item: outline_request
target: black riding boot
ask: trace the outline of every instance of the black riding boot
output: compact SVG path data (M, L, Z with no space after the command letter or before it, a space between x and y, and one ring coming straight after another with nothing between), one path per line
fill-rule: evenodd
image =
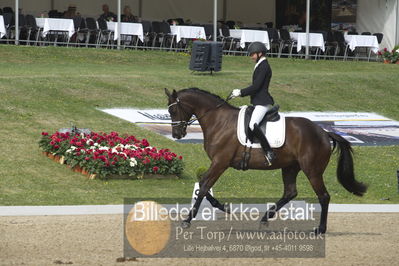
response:
M264 134L260 128L257 124L254 125L253 136L255 137L258 139L259 139L261 146L265 154L265 157L269 167L270 165L271 167L272 162L276 157L276 156L269 144Z

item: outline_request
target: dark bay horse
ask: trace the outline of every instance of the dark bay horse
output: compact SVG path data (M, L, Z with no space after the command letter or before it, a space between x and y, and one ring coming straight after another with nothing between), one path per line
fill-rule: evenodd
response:
M329 162L331 155L337 145L339 152L337 175L338 181L347 190L355 195L362 196L368 188L364 184L355 180L351 147L349 142L337 134L330 132L326 132L320 127L306 118L296 117L286 117L286 139L284 144L281 148L273 149L278 157L271 166L266 166L265 159L262 149L252 149L249 164L250 169L272 170L281 168L284 187L283 197L262 217L261 222L265 224L282 207L297 196L296 177L301 169L307 177L319 200L321 208L320 226L316 229L317 233L326 233L328 207L330 198L323 181L323 174ZM192 88L178 91L169 92L166 88L165 92L168 97L168 108L172 121L172 137L179 139L186 135L186 129L190 122L192 115L196 116L202 129L204 137L204 148L211 161L211 165L200 181L200 191L197 199L186 220L182 222L182 227L189 227L192 219L196 215L204 196L210 201L211 205L229 213L228 206L221 204L207 192L215 183L227 168L232 167L239 170L244 148L237 139L237 122L239 109L232 106L218 96L196 88ZM332 148L330 141L334 142Z

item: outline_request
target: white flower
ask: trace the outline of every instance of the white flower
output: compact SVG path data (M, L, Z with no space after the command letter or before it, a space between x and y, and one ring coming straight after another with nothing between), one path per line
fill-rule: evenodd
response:
M90 142L94 140L91 139L88 139L86 142L87 145L90 145Z
M109 147L103 146L104 147L99 147L98 150L107 150L105 151L109 150Z
M137 162L135 158L130 158L130 165L131 167L135 167L137 164Z
M126 146L125 144L125 149L136 150L137 150L137 146L128 144Z

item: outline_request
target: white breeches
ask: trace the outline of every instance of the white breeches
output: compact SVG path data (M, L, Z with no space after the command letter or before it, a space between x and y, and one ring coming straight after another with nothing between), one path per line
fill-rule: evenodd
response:
M254 129L254 125L257 124L259 125L262 120L267 112L268 111L272 108L272 105L263 106L261 105L255 105L254 111L253 111L249 125L249 127L252 131Z

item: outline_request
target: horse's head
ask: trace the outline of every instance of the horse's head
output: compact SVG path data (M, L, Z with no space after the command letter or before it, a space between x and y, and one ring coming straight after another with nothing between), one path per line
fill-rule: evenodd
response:
M180 139L186 136L187 132L186 133L187 126L192 114L188 109L189 107L181 103L176 91L175 89L171 94L165 87L165 92L168 97L168 111L171 117L172 123L172 137L175 138Z

